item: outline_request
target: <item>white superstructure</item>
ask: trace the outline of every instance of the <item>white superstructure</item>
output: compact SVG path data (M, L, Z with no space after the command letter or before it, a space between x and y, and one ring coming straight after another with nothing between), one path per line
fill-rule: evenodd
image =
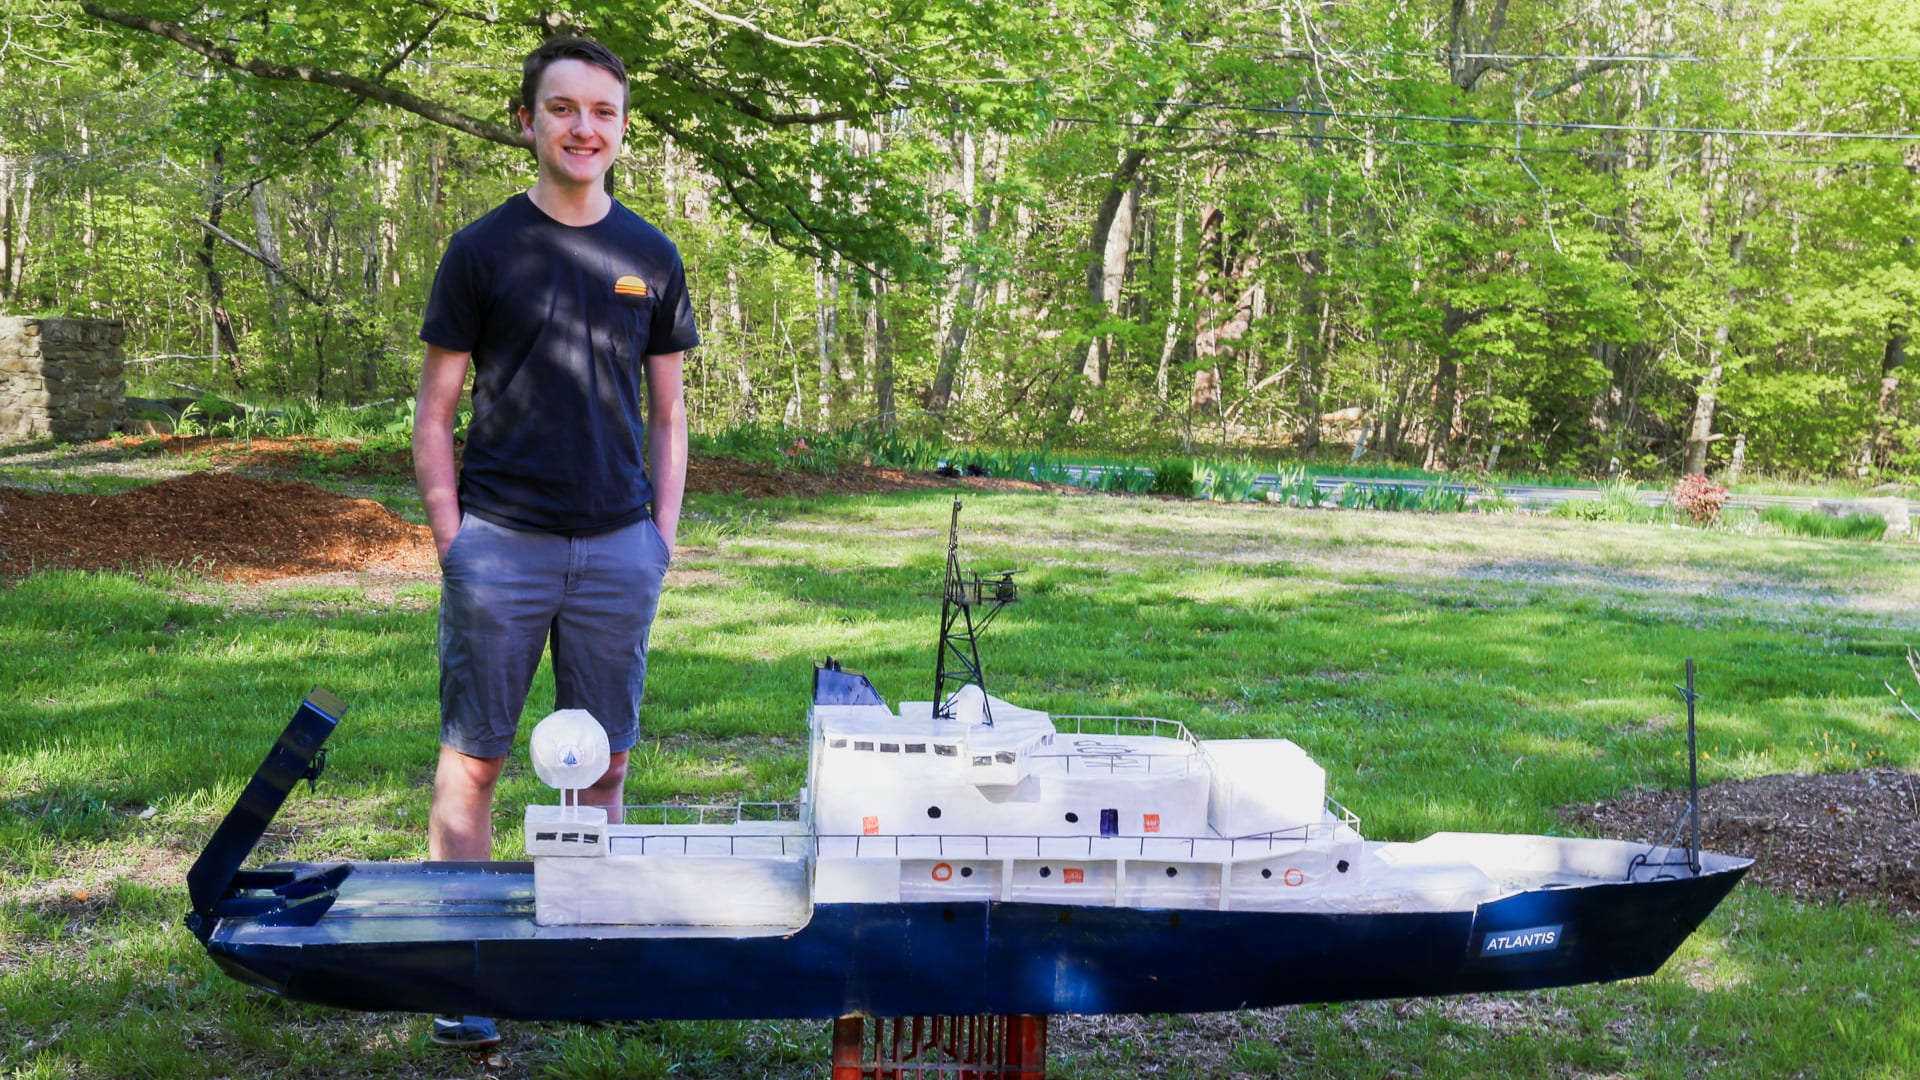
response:
M624 924L779 931L805 925L814 904L983 900L1182 909L1259 910L1321 906L1358 885L1365 847L1354 817L1325 799L1325 771L1287 739L1198 742L1177 722L1135 717L1055 717L988 696L968 685L939 717L930 703L814 706L809 784L789 813L696 818L689 807L637 811L661 821L611 825L592 807L529 807L526 847L535 864L536 919L543 925Z

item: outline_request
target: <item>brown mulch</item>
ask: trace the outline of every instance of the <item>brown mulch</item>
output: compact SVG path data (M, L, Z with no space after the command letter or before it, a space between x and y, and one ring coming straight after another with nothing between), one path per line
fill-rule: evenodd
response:
M1920 916L1920 775L1888 767L1825 775L1774 775L1717 783L1701 789L1701 847L1757 860L1747 879L1811 902L1827 902L1878 895L1896 912ZM1607 803L1562 808L1568 822L1621 840L1648 840L1662 833L1684 803L1684 797L1668 792L1641 792Z
M330 493L307 483L253 479L229 473L203 472L178 477L116 495L58 494L0 488L0 580L19 578L43 568L89 569L182 566L213 577L242 581L335 571L377 569L431 572L438 566L429 530L410 523L378 503Z

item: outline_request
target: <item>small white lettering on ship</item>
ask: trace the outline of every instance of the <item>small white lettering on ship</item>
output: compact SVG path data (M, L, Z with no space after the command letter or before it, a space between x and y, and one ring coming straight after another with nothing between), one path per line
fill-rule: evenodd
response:
M1550 950L1557 947L1560 941L1562 926L1556 925L1493 933L1485 937L1481 956L1505 955Z

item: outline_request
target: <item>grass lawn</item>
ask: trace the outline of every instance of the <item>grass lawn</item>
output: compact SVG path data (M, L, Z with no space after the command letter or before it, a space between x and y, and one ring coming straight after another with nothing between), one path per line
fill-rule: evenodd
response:
M1556 832L1557 806L1685 783L1684 712L1673 689L1688 655L1700 666L1702 779L1920 764L1920 724L1900 711L1881 680L1906 678L1905 645L1920 641L1920 548L1509 516L1342 513L1078 495L972 494L963 517L963 559L979 570L1022 567L1023 595L984 639L989 686L1000 696L1049 711L1148 714L1183 720L1199 737L1288 736L1328 767L1330 793L1362 815L1369 838L1412 839L1438 829ZM415 586L384 602L337 584L268 601L189 577L42 573L0 592L0 1077L826 1076L826 1024L511 1025L503 1059L485 1064L431 1050L420 1017L347 1014L283 1003L221 977L183 927L185 870L308 687L324 684L351 704L318 793L293 795L255 859L421 859L437 721L432 590ZM1920 926L1866 900L1820 907L1744 884L1659 975L1629 983L1533 993L1181 1017L1058 1019L1052 1076L1756 1076L1906 1077L1920 1073ZM913 494L790 501L697 497L663 603L630 802L791 799L802 784L809 664L828 653L869 674L891 701L929 697L949 497ZM501 789L496 855L518 857L521 808L550 798L519 752ZM552 699L543 673L521 737Z

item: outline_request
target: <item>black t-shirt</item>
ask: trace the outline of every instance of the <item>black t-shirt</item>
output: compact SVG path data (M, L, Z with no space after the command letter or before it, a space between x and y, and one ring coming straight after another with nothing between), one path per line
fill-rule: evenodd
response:
M432 345L473 354L473 408L457 491L462 508L499 525L526 530L584 535L624 527L644 518L653 490L644 468L645 357L684 351L699 343L679 252L663 233L617 202L600 222L580 228L548 218L523 192L455 234L438 268L419 336Z

